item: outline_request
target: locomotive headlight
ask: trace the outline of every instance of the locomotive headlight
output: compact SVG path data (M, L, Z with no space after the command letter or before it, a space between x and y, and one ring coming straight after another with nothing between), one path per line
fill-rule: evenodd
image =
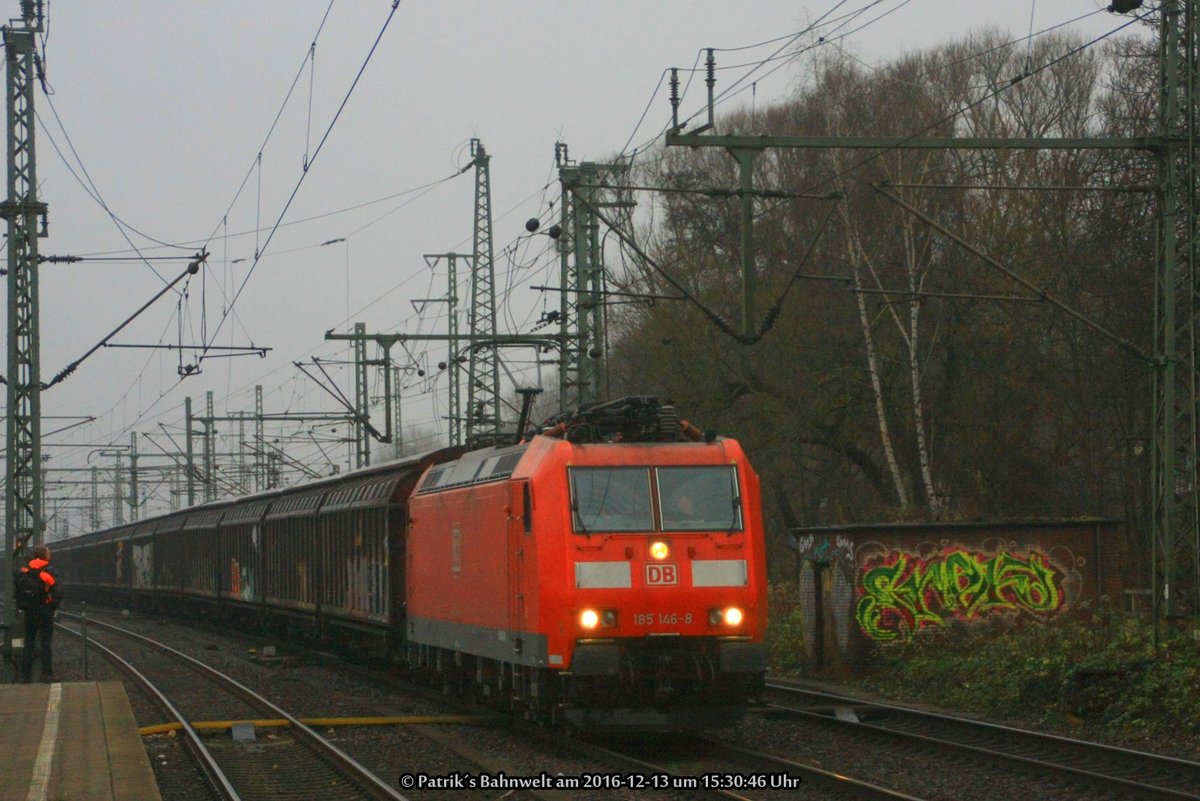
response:
M590 630L598 628L611 628L617 626L617 614L616 610L608 609L599 610L585 609L580 614L579 618L580 626L585 629Z
M726 608L714 608L709 610L708 619L710 625L716 626L723 625L731 627L736 627L741 625L744 619L744 613L739 607L728 607Z
M670 556L670 547L668 543L664 541L655 541L650 544L649 549L649 553L652 558L656 560L663 560Z

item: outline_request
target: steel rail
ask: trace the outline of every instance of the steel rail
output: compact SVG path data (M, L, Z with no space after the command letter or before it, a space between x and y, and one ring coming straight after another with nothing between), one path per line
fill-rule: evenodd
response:
M407 797L392 788L371 771L288 712L239 682L196 659L168 646L121 627L91 619L90 624L122 635L163 652L202 674L245 702L266 712L270 715L285 720L297 739L307 745L336 768L355 780L370 796L381 801L410 801Z
M816 788L835 795L860 801L925 801L922 798L844 775L790 760L771 754L735 746L717 739L700 735L697 740L793 775L799 774L803 788ZM697 778L682 774L665 766L591 743L576 740L573 745L584 750L591 756L648 773L664 774L679 779ZM733 789L709 788L701 782L699 787L691 788L738 801L751 801L751 798ZM744 787L749 791L768 788Z
M197 731L156 685L130 663L105 646L89 638L87 642L100 651L146 694L157 706L182 727L186 737L185 744L205 779L223 801L242 801L239 795ZM83 638L83 633L59 623L57 627L76 637Z
M767 689L792 695L801 695L823 700L834 705L852 705L860 708L881 710L894 715L976 730L1011 744L1021 742L1074 752L1073 757L1109 765L1132 764L1143 772L1177 775L1182 772L1198 777L1193 787L1200 786L1200 763L1113 746L968 719L814 689L770 683ZM783 705L769 704L774 708L832 723L842 727L857 727L908 740L914 740L1012 762L1061 777L1065 775L1102 789L1121 789L1137 792L1138 798L1171 801L1200 801L1200 793L1147 783L1117 775L1083 768L1060 761L1035 758L980 745L973 745L926 734L920 734L871 722L845 720Z

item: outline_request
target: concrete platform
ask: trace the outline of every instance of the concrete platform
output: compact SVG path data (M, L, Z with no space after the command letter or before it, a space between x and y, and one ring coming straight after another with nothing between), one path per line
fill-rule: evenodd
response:
M121 684L113 682L80 682L72 683L0 685L0 789L0 801L162 801L149 759L137 730L130 703Z

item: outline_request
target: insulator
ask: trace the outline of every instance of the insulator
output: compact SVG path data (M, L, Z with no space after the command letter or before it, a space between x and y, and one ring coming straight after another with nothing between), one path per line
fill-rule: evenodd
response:
M711 89L715 84L715 67L714 48L707 48L706 75L706 84Z
M660 441L674 441L679 435L679 419L675 407L668 405L664 405L659 408L658 415L658 431Z

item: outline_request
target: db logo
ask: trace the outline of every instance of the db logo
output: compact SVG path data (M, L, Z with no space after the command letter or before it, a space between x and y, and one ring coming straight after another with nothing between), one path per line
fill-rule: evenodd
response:
M645 581L646 585L678 585L678 569L676 563L663 563L661 564L645 564Z

